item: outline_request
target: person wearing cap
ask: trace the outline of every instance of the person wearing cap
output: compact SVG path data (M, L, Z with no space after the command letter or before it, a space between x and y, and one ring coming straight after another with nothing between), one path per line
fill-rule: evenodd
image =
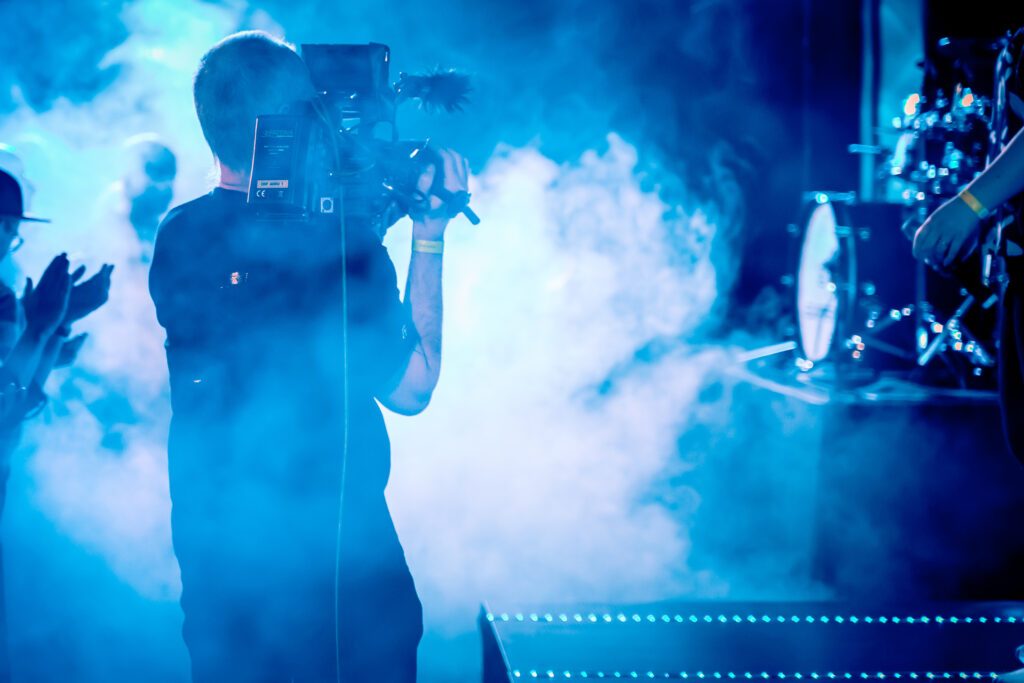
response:
M52 355L56 362L57 333L66 311L71 286L66 254L53 259L36 287L28 279L24 297L20 302L12 288L0 282L0 360L0 427L6 436L12 433L10 427L17 426L31 407L38 385L33 386L42 361ZM0 169L0 260L18 250L24 241L18 231L22 222L49 222L24 212L23 183L11 173Z
M84 266L71 273L67 254L60 254L52 260L36 284L29 278L21 299L7 284L0 282L0 515L4 506L11 456L20 441L22 423L45 405L46 398L42 388L52 368L71 364L85 339L84 334L70 339L72 324L103 305L108 295L112 267L104 265L96 275L78 284L85 272ZM10 163L0 167L0 262L23 244L19 229L23 222L50 222L26 213L26 184ZM9 680L2 578L2 545L0 545L0 681Z

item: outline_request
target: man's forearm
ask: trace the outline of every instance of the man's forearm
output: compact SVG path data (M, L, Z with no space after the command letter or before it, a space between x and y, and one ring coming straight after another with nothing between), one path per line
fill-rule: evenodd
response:
M441 362L442 313L442 258L444 234L452 214L452 207L445 207L443 197L453 197L468 192L469 164L453 150L443 149L436 154L436 162L429 165L417 182L417 189L427 199L425 209L414 217L412 236L414 240L410 264L405 301L418 338L418 342L397 385L381 402L390 409L403 414L414 414L423 410L429 402L438 381ZM443 192L437 191L435 184L439 178L438 173L443 173Z
M436 372L440 371L443 307L442 284L442 255L413 251L410 264L406 303L410 308L412 320L419 338L419 350L423 353L428 367Z
M34 375L33 380L38 387L42 388L54 366L61 347L67 338L59 334L53 334L47 342L41 353Z
M27 387L35 376L47 346L52 336L42 336L29 329L24 331L15 347L4 362L4 366L15 375L21 385Z
M968 186L968 190L986 207L991 210L996 208L1024 190L1024 138L1021 130L1011 141L1004 150L983 173Z
M439 378L441 360L443 305L442 300L442 254L424 252L414 248L411 257L406 289L405 304L410 310L410 317L418 339L401 378L393 390L381 401L390 409L401 414L414 414L423 410L428 403ZM414 223L413 236L418 240L436 236L420 223Z

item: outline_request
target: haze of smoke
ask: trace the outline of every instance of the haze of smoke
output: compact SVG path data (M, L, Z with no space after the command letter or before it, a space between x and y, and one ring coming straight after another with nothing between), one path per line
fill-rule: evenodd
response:
M116 265L109 305L77 327L90 335L75 370L55 373L50 389L60 394L47 415L26 433L25 450L34 454L26 464L33 488L33 501L71 539L106 558L115 573L145 595L167 599L176 597L179 582L170 542L166 463L166 440L169 411L162 331L158 326L147 289L147 267L137 260L142 248L127 218L127 206L118 184L129 163L121 143L134 132L154 131L177 152L180 172L175 194L186 199L206 191L210 163L189 98L191 78L200 55L208 46L237 26L238 11L210 5L152 0L127 6L123 18L131 32L128 40L108 54L103 63L121 65L121 77L86 107L60 101L42 115L23 108L7 119L0 130L0 138L16 146L37 189L34 211L53 219L53 226L23 228L27 243L15 260L20 269L17 288L25 275L36 277L56 252L67 251L75 264L85 264L93 271L106 261ZM106 414L119 424L104 426L96 416Z
M427 609L428 629L468 632L477 601L649 600L685 594L721 594L726 588L715 574L690 569L690 515L699 503L698 491L678 485L670 498L653 496L666 472L693 467L676 461L677 436L689 426L709 370L726 352L682 345L714 313L723 254L711 255L715 237L735 227L735 207L704 205L694 196L669 204L657 193L661 182L679 186L674 177L644 177L632 145L612 135L604 152L589 152L571 163L560 165L533 148L500 148L475 180L473 203L486 222L477 229L457 220L448 237L444 372L431 409L413 420L388 416L395 452L389 499ZM132 231L117 215L118 155L122 139L140 131L157 131L179 156L176 203L205 192L210 160L189 99L191 76L201 52L241 23L243 7L149 0L126 7L131 38L107 57L125 66L120 79L85 108L61 102L43 116L22 109L0 126L0 139L20 144L38 191L35 210L56 220L52 228L34 229L18 259L25 273L37 274L54 253L65 250L92 268L120 253L110 307L81 328L93 332L76 373L52 408L52 418L33 429L27 441L31 500L70 539L104 558L116 575L146 597L167 600L176 597L178 575L170 548L166 469L166 368L142 270L128 266ZM139 420L119 427L126 447L118 455L102 445L107 436L90 408L109 395L126 397ZM661 354L609 383L605 380L650 341L668 339ZM387 244L400 271L408 261L408 223L393 228ZM254 12L245 27L274 27L271 18Z
M457 220L448 233L444 377L426 414L412 420L391 417L395 465L389 495L421 591L440 608L469 610L482 599L505 602L652 600L702 590L711 578L688 570L689 530L668 508L645 498L676 453L676 440L717 351L687 354L683 348L637 370L604 395L598 387L614 368L651 338L689 333L710 314L717 295L709 251L715 229L700 211L686 215L639 186L635 148L614 135L605 154L587 153L577 163L560 166L532 149L503 149L493 157L473 188L475 206L486 222L477 229ZM387 239L397 263L404 263L407 233L395 231ZM675 250L682 236L691 244L687 255ZM680 494L695 504L696 492Z
M639 190L634 149L615 137L607 154L587 154L576 167L562 168L533 151L504 150L482 175L476 201L491 218L487 229L455 235L449 269L448 323L445 378L435 406L422 421L394 424L399 433L467 419L443 407L446 395L465 404L493 405L490 422L519 413L504 429L513 432L542 413L559 431L533 430L540 443L523 442L521 449L569 478L548 491L551 500L579 506L565 520L582 525L588 515L627 515L615 535L629 536L644 527L639 546L652 548L651 564L637 563L608 594L647 575L651 586L668 577L660 591L678 590L693 579L674 565L685 557L686 535L657 507L629 510L629 504L672 451L674 432L700 377L695 372L673 392L643 394L643 384L664 381L676 387L674 374L654 370L608 397L585 397L610 369L651 338L692 330L710 311L715 295L715 275L707 256L714 230L703 215L664 217L669 210L655 194ZM41 505L83 544L95 545L132 584L151 592L173 593L176 583L169 562L165 471L165 416L158 404L166 378L159 338L141 273L120 260L110 307L82 328L96 331L79 364L88 374L60 409L68 412L35 433L37 457L31 462ZM208 159L186 92L199 53L238 23L238 12L212 5L177 9L167 2L142 2L127 8L131 37L105 60L126 65L121 79L84 110L62 103L41 117L20 111L0 133L26 147L39 192L37 210L53 217L60 231L35 234L19 259L26 272L37 272L56 249L67 249L94 267L135 237L108 203L94 220L82 221L80 207L95 204L118 178L119 168L111 165L124 131L157 130L178 153L181 171L177 194L184 199L199 193ZM99 448L100 427L84 407L105 391L114 391L156 411L126 433L128 450L115 460ZM604 492L602 479L581 484L562 458L609 458L604 466L619 474L615 486ZM544 589L544 582L529 581L544 597L578 580L581 594L602 583L604 576L574 577L571 571ZM506 520L534 526L537 532L549 523L519 507L504 513ZM501 372L480 385L459 370L489 366ZM505 480L498 458L476 458L477 470ZM404 467L397 466L394 498L399 509L418 497L411 491L398 492ZM680 237L691 242L692 270L678 271ZM149 540L153 566L138 562L139 542ZM543 479L550 473L523 466L524 481ZM580 422L559 414L571 398ZM557 444L561 456L541 455L545 443ZM600 456L603 443L614 443L618 456ZM605 550L597 539L580 559ZM573 489L588 493L582 501L564 497ZM590 495L611 502L588 509ZM633 396L659 406L633 407ZM466 400L482 389L490 400ZM438 465L431 476L453 476ZM460 239L472 250L458 257ZM565 547L561 539L553 539L549 547Z

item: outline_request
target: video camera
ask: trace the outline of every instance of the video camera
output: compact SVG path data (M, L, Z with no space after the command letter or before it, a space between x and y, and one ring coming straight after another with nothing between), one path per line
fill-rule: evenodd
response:
M450 193L444 189L440 157L427 141L399 140L395 119L397 107L404 101L417 100L427 109L460 110L470 89L468 77L451 71L422 75L402 74L393 87L389 82L390 49L386 45L371 43L366 45L302 44L301 55L310 72L316 95L311 101L296 103L284 112L257 117L248 200L258 219L303 222L319 217L343 218L346 224L362 224L380 236L402 216L426 211L431 193L441 198L452 217L462 211L474 225L480 221L469 207L469 193ZM431 163L437 164L434 184L426 194L418 191L416 184L423 170Z

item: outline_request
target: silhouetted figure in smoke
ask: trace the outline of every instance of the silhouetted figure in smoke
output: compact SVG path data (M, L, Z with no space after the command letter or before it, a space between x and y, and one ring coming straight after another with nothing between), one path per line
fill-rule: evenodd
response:
M414 246L405 301L400 300L394 268L378 236L352 226L347 234L348 366L343 365L342 262L337 226L325 235L313 225L255 222L245 202L256 118L314 94L305 65L289 46L261 33L240 33L222 40L203 57L193 87L201 127L220 170L220 184L211 193L173 209L159 228L149 287L165 332L173 411L168 455L174 548L181 568L184 633L195 683L278 681L414 681L422 611L384 496L390 465L388 438L378 402L395 411L412 415L426 408L437 381L440 361L442 241L449 214L434 197L426 215L414 217ZM445 188L455 193L466 188L467 165L457 154L443 150ZM437 170L431 166L420 180L420 189L429 188ZM342 400L345 375L349 378L349 401Z
M70 274L68 256L62 254L53 259L35 286L30 278L20 300L8 285L0 283L0 410L0 512L4 503L11 456L20 439L22 422L41 408L47 400L42 387L53 368L72 364L82 345L85 335L71 338L71 325L104 304L109 290L111 267L105 266L89 280L76 285L86 271L83 267ZM25 213L28 184L20 178L20 160L4 150L0 154L0 261L23 244L18 228L23 221L43 221ZM0 574L0 682L9 678L2 578Z
M98 229L116 234L116 239L109 240L115 248L115 261L119 267L135 261L148 264L151 260L158 225L170 207L173 197L173 188L177 173L177 157L156 133L142 133L128 138L122 146L121 177L109 185L97 202L97 217Z
M122 183L128 218L143 248L141 257L144 262L150 262L158 225L169 207L173 196L173 185L177 172L177 161L173 151L152 134L142 134L129 139L124 145L129 158Z
M147 290L148 275L158 224L170 207L177 170L176 157L155 133L145 133L129 137L122 146L122 176L110 184L97 202L93 229L103 242L105 252L118 269L119 276L110 293L110 305L99 313L93 326L106 332L93 348L86 367L77 368L61 395L71 398L90 394L96 397L87 401L88 408L103 428L102 447L123 454L131 449L133 436L138 437L140 424L165 423L164 413L168 401L166 376L162 366L164 333L158 324Z

